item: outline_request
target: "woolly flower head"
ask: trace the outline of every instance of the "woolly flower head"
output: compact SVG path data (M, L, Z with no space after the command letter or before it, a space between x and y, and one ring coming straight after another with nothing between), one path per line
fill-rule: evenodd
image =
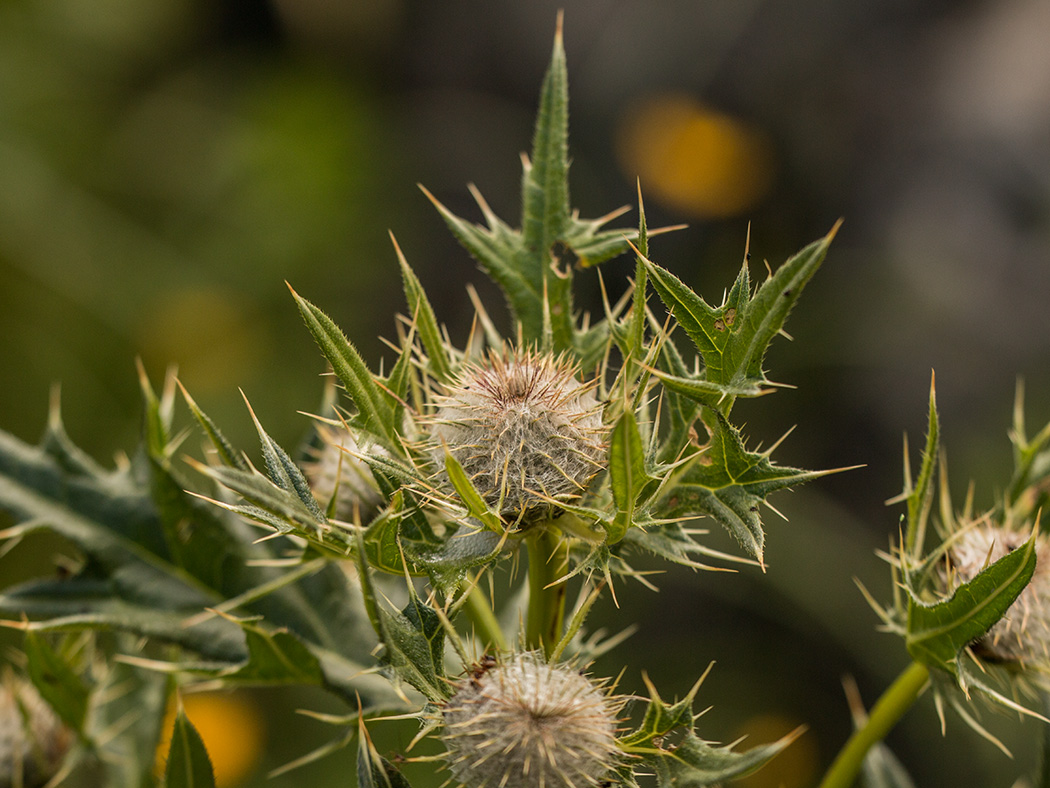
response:
M1050 673L1050 543L1040 537L1037 542L1037 563L1032 579L1006 613L977 644L977 653L991 661L1012 663ZM980 522L960 532L954 538L948 552L948 559L954 573L956 584L970 581L983 569L1025 543L1029 536L1018 531Z
M72 734L30 684L8 676L0 687L0 788L42 786L56 774L72 743Z
M573 366L547 355L511 352L491 355L485 364L469 368L449 390L432 422L435 442L434 461L443 468L446 449L459 462L485 500L509 522L529 523L551 516L552 500L568 502L577 499L603 465L606 429L602 422L601 406L593 394L594 385L578 382Z
M578 788L596 785L618 764L615 736L619 704L601 688L568 664L549 665L538 654L527 652L513 655L492 667L484 665L473 672L443 708L443 739L447 749L447 764L454 778L468 788Z
M354 520L360 517L365 523L372 518L383 500L369 468L357 455L362 449L351 433L345 428L322 424L318 427L316 444L308 449L308 461L302 465L312 492L322 507L326 507L335 495L335 516L342 520ZM371 451L380 451L376 446Z

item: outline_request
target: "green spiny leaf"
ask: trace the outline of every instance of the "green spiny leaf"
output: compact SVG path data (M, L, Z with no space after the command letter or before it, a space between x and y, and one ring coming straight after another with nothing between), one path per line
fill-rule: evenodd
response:
M767 381L761 365L768 345L781 330L788 315L803 289L824 259L829 244L837 229L838 224L826 237L808 246L789 260L761 285L752 298L746 261L722 305L713 307L667 270L646 260L646 269L657 293L698 349L703 360L705 381L721 386L755 390ZM726 415L734 401L730 396L718 407Z
M802 290L822 263L829 247L840 226L839 221L825 237L810 244L787 261L769 278L764 281L748 304L746 314L737 317L745 324L735 336L733 346L733 364L749 380L765 380L762 363L765 352L772 339L780 332L791 310L800 297Z
M608 534L609 545L620 541L632 525L637 503L643 491L653 480L646 470L645 451L633 410L626 410L617 423L611 437L609 452L609 471L610 485L617 508L617 514Z
M165 775L165 788L215 788L214 774L210 758L198 732L180 707L177 712Z
M221 462L226 465L244 470L248 468L246 461L235 449L213 421L203 412L180 382L180 389L191 412L211 442Z
M643 756L642 761L653 768L657 776L657 784L663 788L689 788L716 785L751 774L764 766L798 736L796 732L776 742L755 747L745 752L734 752L731 747L719 747L702 740L692 731L688 731L677 745L655 756Z
M391 235L401 268L404 290L411 318L418 331L429 360L429 371L438 382L445 383L452 379L452 372L447 348L442 338L434 311L417 277L409 265L396 241Z
M410 603L401 613L391 613L383 607L375 589L370 570L364 558L366 551L362 533L358 531L357 567L367 613L384 649L384 659L397 677L414 687L435 704L449 698L448 685L443 681L442 652L443 631L438 615L417 599L413 587L409 583Z
M1034 573L1036 564L1035 534L1023 546L1009 553L979 573L971 580L959 586L949 599L932 605L922 603L911 594L908 607L906 645L909 653L916 661L956 676L958 655L969 643L985 634L1005 613L1024 589Z
M691 729L693 720L692 704L701 684L707 673L706 671L683 699L672 704L667 704L660 696L655 686L647 677L643 675L650 697L642 721L638 729L620 738L618 742L625 751L631 753L638 753L656 746L656 741L681 728Z
M934 381L931 377L927 434L919 474L913 485L911 478L905 478L907 513L906 528L904 538L905 552L913 558L922 553L928 517L933 497L933 486L932 482L938 458L939 432L939 422L937 410Z
M539 309L541 294L535 291L514 263L522 244L520 232L513 229L496 217L477 191L473 191L488 224L487 228L471 223L456 216L424 188L420 188L438 211L455 237L474 258L489 277L500 286L514 315L523 322L528 318L538 332L540 314Z
M438 549L418 552L415 558L419 565L425 567L436 586L443 589L452 589L457 587L467 571L492 562L499 558L503 540L500 536L477 523L476 528L466 527L451 534Z
M390 445L396 445L397 426L393 420L393 407L386 394L379 386L359 353L333 321L318 308L292 290L293 296L308 327L319 347L346 388L357 409L360 426Z
M8 533L14 536L47 529L65 537L83 553L83 569L66 578L31 580L0 593L0 610L34 619L26 628L41 633L107 628L178 644L223 668L243 663L247 657L245 637L238 625L216 616L190 624L190 618L229 599L240 599L249 612L265 614L270 626L286 627L317 647L366 659L371 645L362 635L362 605L338 567L330 566L290 584L281 582L279 570L244 565L249 558L270 558L263 545L252 546L241 522L183 493L156 458L150 458L150 472L143 472L140 458L129 467L109 472L88 463L59 462L55 453L76 456L52 427L51 449L28 446L0 431L0 505L20 520ZM303 506L296 496L255 473L264 491L283 495L289 507ZM162 538L169 520L180 541L170 545ZM217 473L245 474L235 468L212 469Z
M681 377L664 373L657 371L656 375L665 388L690 400L714 409L722 407L723 403L736 397L756 397L767 391L756 384L732 385L725 385L708 381L704 375L697 376Z
M406 778L385 758L380 755L371 740L364 725L364 721L360 718L357 763L357 788L412 788Z
M768 452L756 453L746 451L740 433L717 411L710 411L714 416L706 421L710 435L709 443L678 471L677 483L670 486L661 516L674 517L705 514L714 518L734 536L747 551L762 563L764 537L759 508L770 493L806 482L827 474L832 471L808 471L772 465Z
M522 182L522 252L517 258L522 273L533 291L544 296L543 312L549 313L556 350L571 349L573 342L573 322L571 292L572 261L563 268L560 262L572 248L567 242L570 214L568 179L568 83L560 15L552 55L542 86L531 157L525 160ZM534 342L540 338L523 318L526 342ZM561 272L554 272L551 265L553 254L555 265L561 267Z
M538 114L533 138L532 153L526 167L522 188L523 219L522 223L524 246L534 254L529 268L522 272L536 290L541 290L545 279L546 257L554 243L562 238L568 227L569 214L568 171L568 80L560 16L551 59L541 90Z
M298 466L293 462L291 458L269 435L265 430L245 397L246 403L259 436L263 459L270 479L279 488L295 495L317 523L325 523L326 518L312 493L309 483Z
M271 632L249 622L239 622L245 634L249 660L234 669L223 673L223 677L258 684L291 684L320 685L325 679L319 660L298 637L286 631L279 630Z

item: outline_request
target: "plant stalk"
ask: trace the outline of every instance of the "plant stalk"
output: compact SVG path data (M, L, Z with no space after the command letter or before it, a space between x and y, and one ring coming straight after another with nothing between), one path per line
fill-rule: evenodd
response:
M566 597L566 583L556 581L565 574L568 564L568 543L556 529L537 526L534 533L525 539L528 555L528 571L529 597L525 634L526 646L531 649L542 648L545 656L549 658L560 638L564 624Z
M913 704L929 679L929 669L919 662L912 662L885 691L870 712L867 722L852 734L825 775L818 788L850 788L861 770L866 755L871 747L883 740L904 714Z

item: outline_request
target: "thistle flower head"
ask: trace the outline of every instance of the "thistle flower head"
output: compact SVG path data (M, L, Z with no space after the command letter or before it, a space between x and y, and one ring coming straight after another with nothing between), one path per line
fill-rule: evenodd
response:
M619 704L594 682L569 665L549 665L536 653L527 652L514 655L493 667L478 669L462 683L443 709L443 740L448 749L447 764L454 778L468 788L575 788L597 784L617 765L618 750L615 737Z
M467 369L448 392L431 424L435 441L434 460L442 468L446 449L456 459L489 505L498 510L507 522L528 523L551 516L552 501L568 502L579 498L602 465L606 429L602 423L601 406L593 394L593 386L576 380L574 367L549 355L510 352L491 355L485 364Z
M72 734L32 686L27 682L7 677L0 689L0 788L43 786L57 772L72 743Z
M1050 543L1040 537L1037 542L1037 565L1032 579L1005 614L975 646L979 655L992 661L1010 663L1050 672ZM957 584L970 581L984 568L1025 543L1029 535L1015 530L987 523L978 523L961 531L954 537L948 552L948 561Z
M317 427L317 443L308 449L307 461L303 465L303 470L315 497L324 508L335 497L334 513L336 518L343 520L353 520L360 517L366 523L377 510L383 500L368 466L357 456L362 448L347 428L322 424ZM370 451L379 451L378 446Z

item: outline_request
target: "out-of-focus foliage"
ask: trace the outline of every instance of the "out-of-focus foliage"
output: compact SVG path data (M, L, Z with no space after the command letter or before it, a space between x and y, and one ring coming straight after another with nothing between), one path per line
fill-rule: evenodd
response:
M139 400L129 360L140 353L155 376L171 361L208 411L247 445L254 430L233 393L240 384L277 438L291 444L306 425L288 414L315 408L317 355L304 350L302 331L280 280L317 293L377 369L390 312L402 303L384 230L394 228L437 310L462 337L470 320L456 277L470 277L472 266L409 184L418 178L455 212L472 216L461 183L468 172L501 216L512 212L517 196L515 152L527 149L536 78L542 69L555 3L262 1L7 0L0 8L0 399L4 427L35 442L51 382L61 381L70 432L95 454L135 443ZM920 433L928 369L938 369L941 412L958 476L993 480L1010 457L997 438L1018 371L1027 377L1032 418L1041 423L1047 410L1048 173L1047 4L1038 0L1001 3L711 2L635 0L617 6L585 1L569 9L575 195L585 214L633 198L636 172L617 163L615 142L652 96L683 96L688 105L761 134L773 181L743 212L716 221L660 199L657 184L643 181L652 225L690 220L691 230L661 240L661 259L701 261L676 275L705 293L735 270L747 220L753 220L755 257L778 261L845 215L835 260L806 296L827 308L797 315L778 367L780 379L804 384L805 397L781 391L774 414L747 413L750 432L772 434L815 420L827 426L785 446L785 461L810 468L867 462L867 470L825 481L831 502L800 493L782 507L792 522L766 546L777 559L767 577L661 579L664 599L689 582L680 600L704 660L717 657L724 684L739 686L759 651L776 647L804 686L755 682L756 697L777 698L790 722L780 731L842 711L837 677L849 666L876 685L896 643L879 641L853 605L851 575L874 576L870 548L883 546L889 516L880 503L898 490L900 432ZM653 623L635 638L647 646L636 663L664 676L677 650ZM819 549L843 556L842 576L819 573L809 559ZM812 736L826 758L841 722L835 716ZM652 603L625 600L625 616L654 620ZM773 583L785 609L773 617L759 610ZM949 744L895 748L905 761ZM697 168L720 154L686 149ZM0 558L0 573L25 572ZM757 700L738 720L767 707ZM834 632L812 622L837 621Z

